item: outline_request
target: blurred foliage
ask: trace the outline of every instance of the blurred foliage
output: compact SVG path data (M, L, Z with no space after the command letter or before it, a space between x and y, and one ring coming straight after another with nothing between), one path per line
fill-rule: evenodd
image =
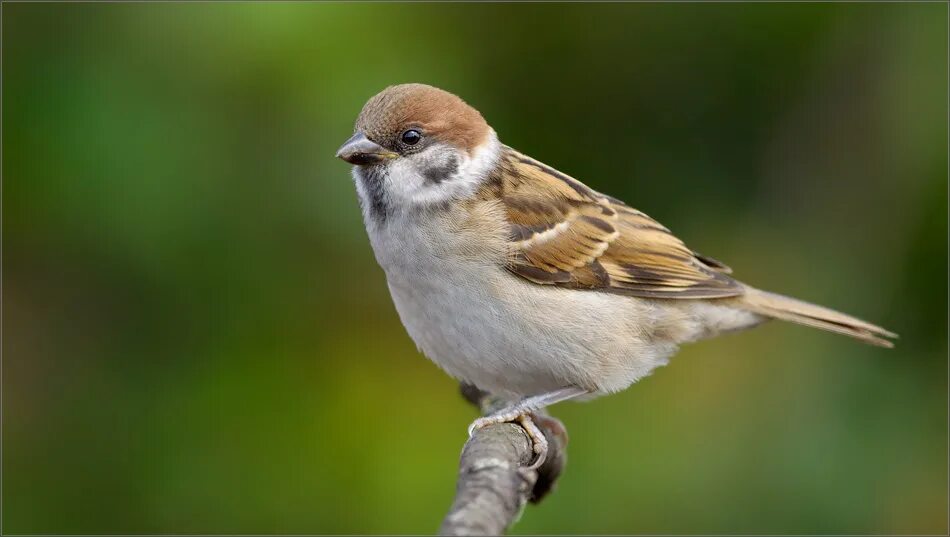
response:
M687 347L671 364L620 395L554 408L571 432L570 463L555 495L527 511L514 533L944 533L947 525L947 5L936 3L621 4L35 3L3 5L3 529L9 533L427 533L435 530L452 497L458 455L472 411L457 394L457 384L418 354L398 320L363 229L347 165L332 158L365 99L389 84L419 80L456 92L482 111L506 142L656 216L698 250L730 263L744 281L858 314L902 334L895 351L871 348L837 336L779 324Z

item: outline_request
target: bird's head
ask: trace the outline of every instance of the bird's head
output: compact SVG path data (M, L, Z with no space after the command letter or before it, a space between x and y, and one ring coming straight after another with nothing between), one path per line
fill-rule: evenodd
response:
M353 136L340 147L336 156L354 165L354 171L358 184L362 182L361 195L378 198L369 200L397 206L401 204L420 205L443 202L472 191L494 164L498 151L497 138L480 113L454 94L423 84L404 84L389 87L368 100L357 119Z

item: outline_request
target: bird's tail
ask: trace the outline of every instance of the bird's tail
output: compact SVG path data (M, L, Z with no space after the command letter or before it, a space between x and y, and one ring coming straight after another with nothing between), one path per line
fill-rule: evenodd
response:
M874 345L891 348L895 345L887 338L898 338L897 334L854 317L823 307L788 297L747 287L747 291L740 299L742 307L767 317L784 320L849 336Z

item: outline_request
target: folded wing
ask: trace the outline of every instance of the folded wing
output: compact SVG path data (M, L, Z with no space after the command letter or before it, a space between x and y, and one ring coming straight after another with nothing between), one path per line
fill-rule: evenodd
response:
M701 256L688 248L667 229L646 215L613 198L597 193L576 180L512 149L506 148L503 154L501 196L510 224L510 271L538 284L605 291L644 297L693 299L737 296L744 293L744 287L728 276L729 268L715 260Z

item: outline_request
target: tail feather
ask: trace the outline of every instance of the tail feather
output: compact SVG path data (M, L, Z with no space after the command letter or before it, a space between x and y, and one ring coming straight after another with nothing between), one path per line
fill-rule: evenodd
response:
M788 321L845 335L882 347L892 348L895 344L886 338L898 338L897 334L857 318L823 307L781 295L747 287L747 292L741 298L742 304L746 309L765 316Z

